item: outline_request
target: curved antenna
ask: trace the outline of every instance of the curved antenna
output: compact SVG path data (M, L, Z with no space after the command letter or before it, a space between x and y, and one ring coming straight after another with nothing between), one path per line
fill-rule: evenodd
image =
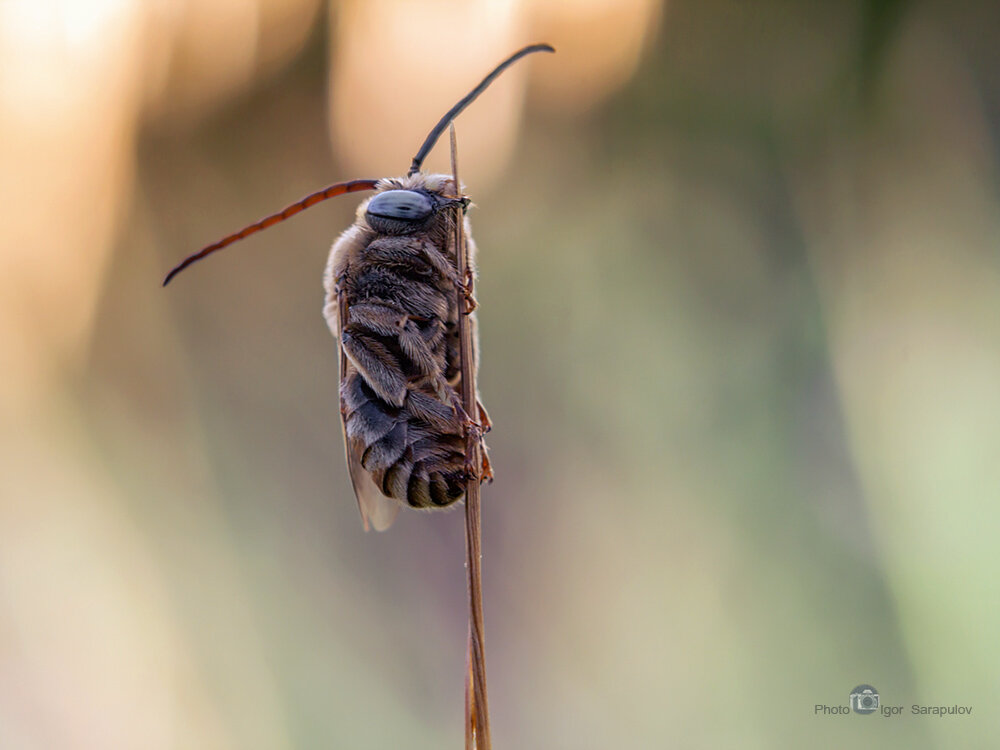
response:
M450 122L456 117L473 101L507 68L522 57L535 52L555 52L554 48L547 44L533 44L520 50L502 62L489 74L467 95L449 110L429 134L413 160L408 174L412 175L419 171L424 160Z
M360 179L333 184L319 191L315 192L292 204L277 213L268 216L214 243L191 255L169 272L163 282L164 287L180 272L197 261L235 242L284 220L324 200L348 193L374 189L379 180Z

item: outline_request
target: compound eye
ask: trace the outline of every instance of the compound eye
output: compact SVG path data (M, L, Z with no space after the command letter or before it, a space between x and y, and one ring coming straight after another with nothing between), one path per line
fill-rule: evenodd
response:
M422 193L408 190L391 190L380 193L372 198L367 207L366 212L369 216L400 221L413 222L421 221L429 216L433 210L433 205L429 197Z

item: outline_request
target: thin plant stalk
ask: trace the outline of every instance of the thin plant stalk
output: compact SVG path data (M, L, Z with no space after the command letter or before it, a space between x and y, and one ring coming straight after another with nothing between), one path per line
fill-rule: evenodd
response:
M482 600L481 561L481 509L480 496L482 465L481 432L473 426L467 432L466 454L467 463L471 468L466 486L465 512L466 528L467 584L469 608L469 621L466 688L465 750L491 750L484 648L485 636ZM472 333L468 318L473 308L473 275L470 270L464 231L464 207L460 204L456 207L455 238L458 276L467 287L458 289L458 330L460 342L461 392L463 408L471 420L478 417ZM452 172L456 193L461 191L458 173L457 144L454 123L450 128Z

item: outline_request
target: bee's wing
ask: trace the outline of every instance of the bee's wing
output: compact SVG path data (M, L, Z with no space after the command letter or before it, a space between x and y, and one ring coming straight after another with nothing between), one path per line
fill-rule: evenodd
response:
M387 529L394 521L400 509L400 505L384 495L361 465L361 455L363 448L359 441L349 439L346 424L346 408L342 391L348 368L348 361L342 342L341 331L342 323L346 318L346 301L342 292L337 292L338 308L336 334L339 356L340 406L342 432L345 446L348 469L366 531L373 526L378 532Z

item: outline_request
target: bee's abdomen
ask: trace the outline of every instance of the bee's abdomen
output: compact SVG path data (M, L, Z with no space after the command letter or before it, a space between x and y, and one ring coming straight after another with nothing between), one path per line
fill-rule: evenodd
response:
M450 505L464 496L464 441L460 434L460 424L452 409L429 394L416 390L408 391L400 407L389 403L374 391L358 371L350 371L342 386L348 440L358 449L362 466L385 495L416 507L438 507Z
M379 237L366 246L361 259L342 280L347 304L341 331L341 344L350 362L341 387L346 428L351 450L383 494L415 507L441 507L462 499L465 485L465 440L455 392L457 349L454 332L457 327L457 292L444 266L450 261L442 256L433 264L429 254L441 254L422 239L411 237Z

